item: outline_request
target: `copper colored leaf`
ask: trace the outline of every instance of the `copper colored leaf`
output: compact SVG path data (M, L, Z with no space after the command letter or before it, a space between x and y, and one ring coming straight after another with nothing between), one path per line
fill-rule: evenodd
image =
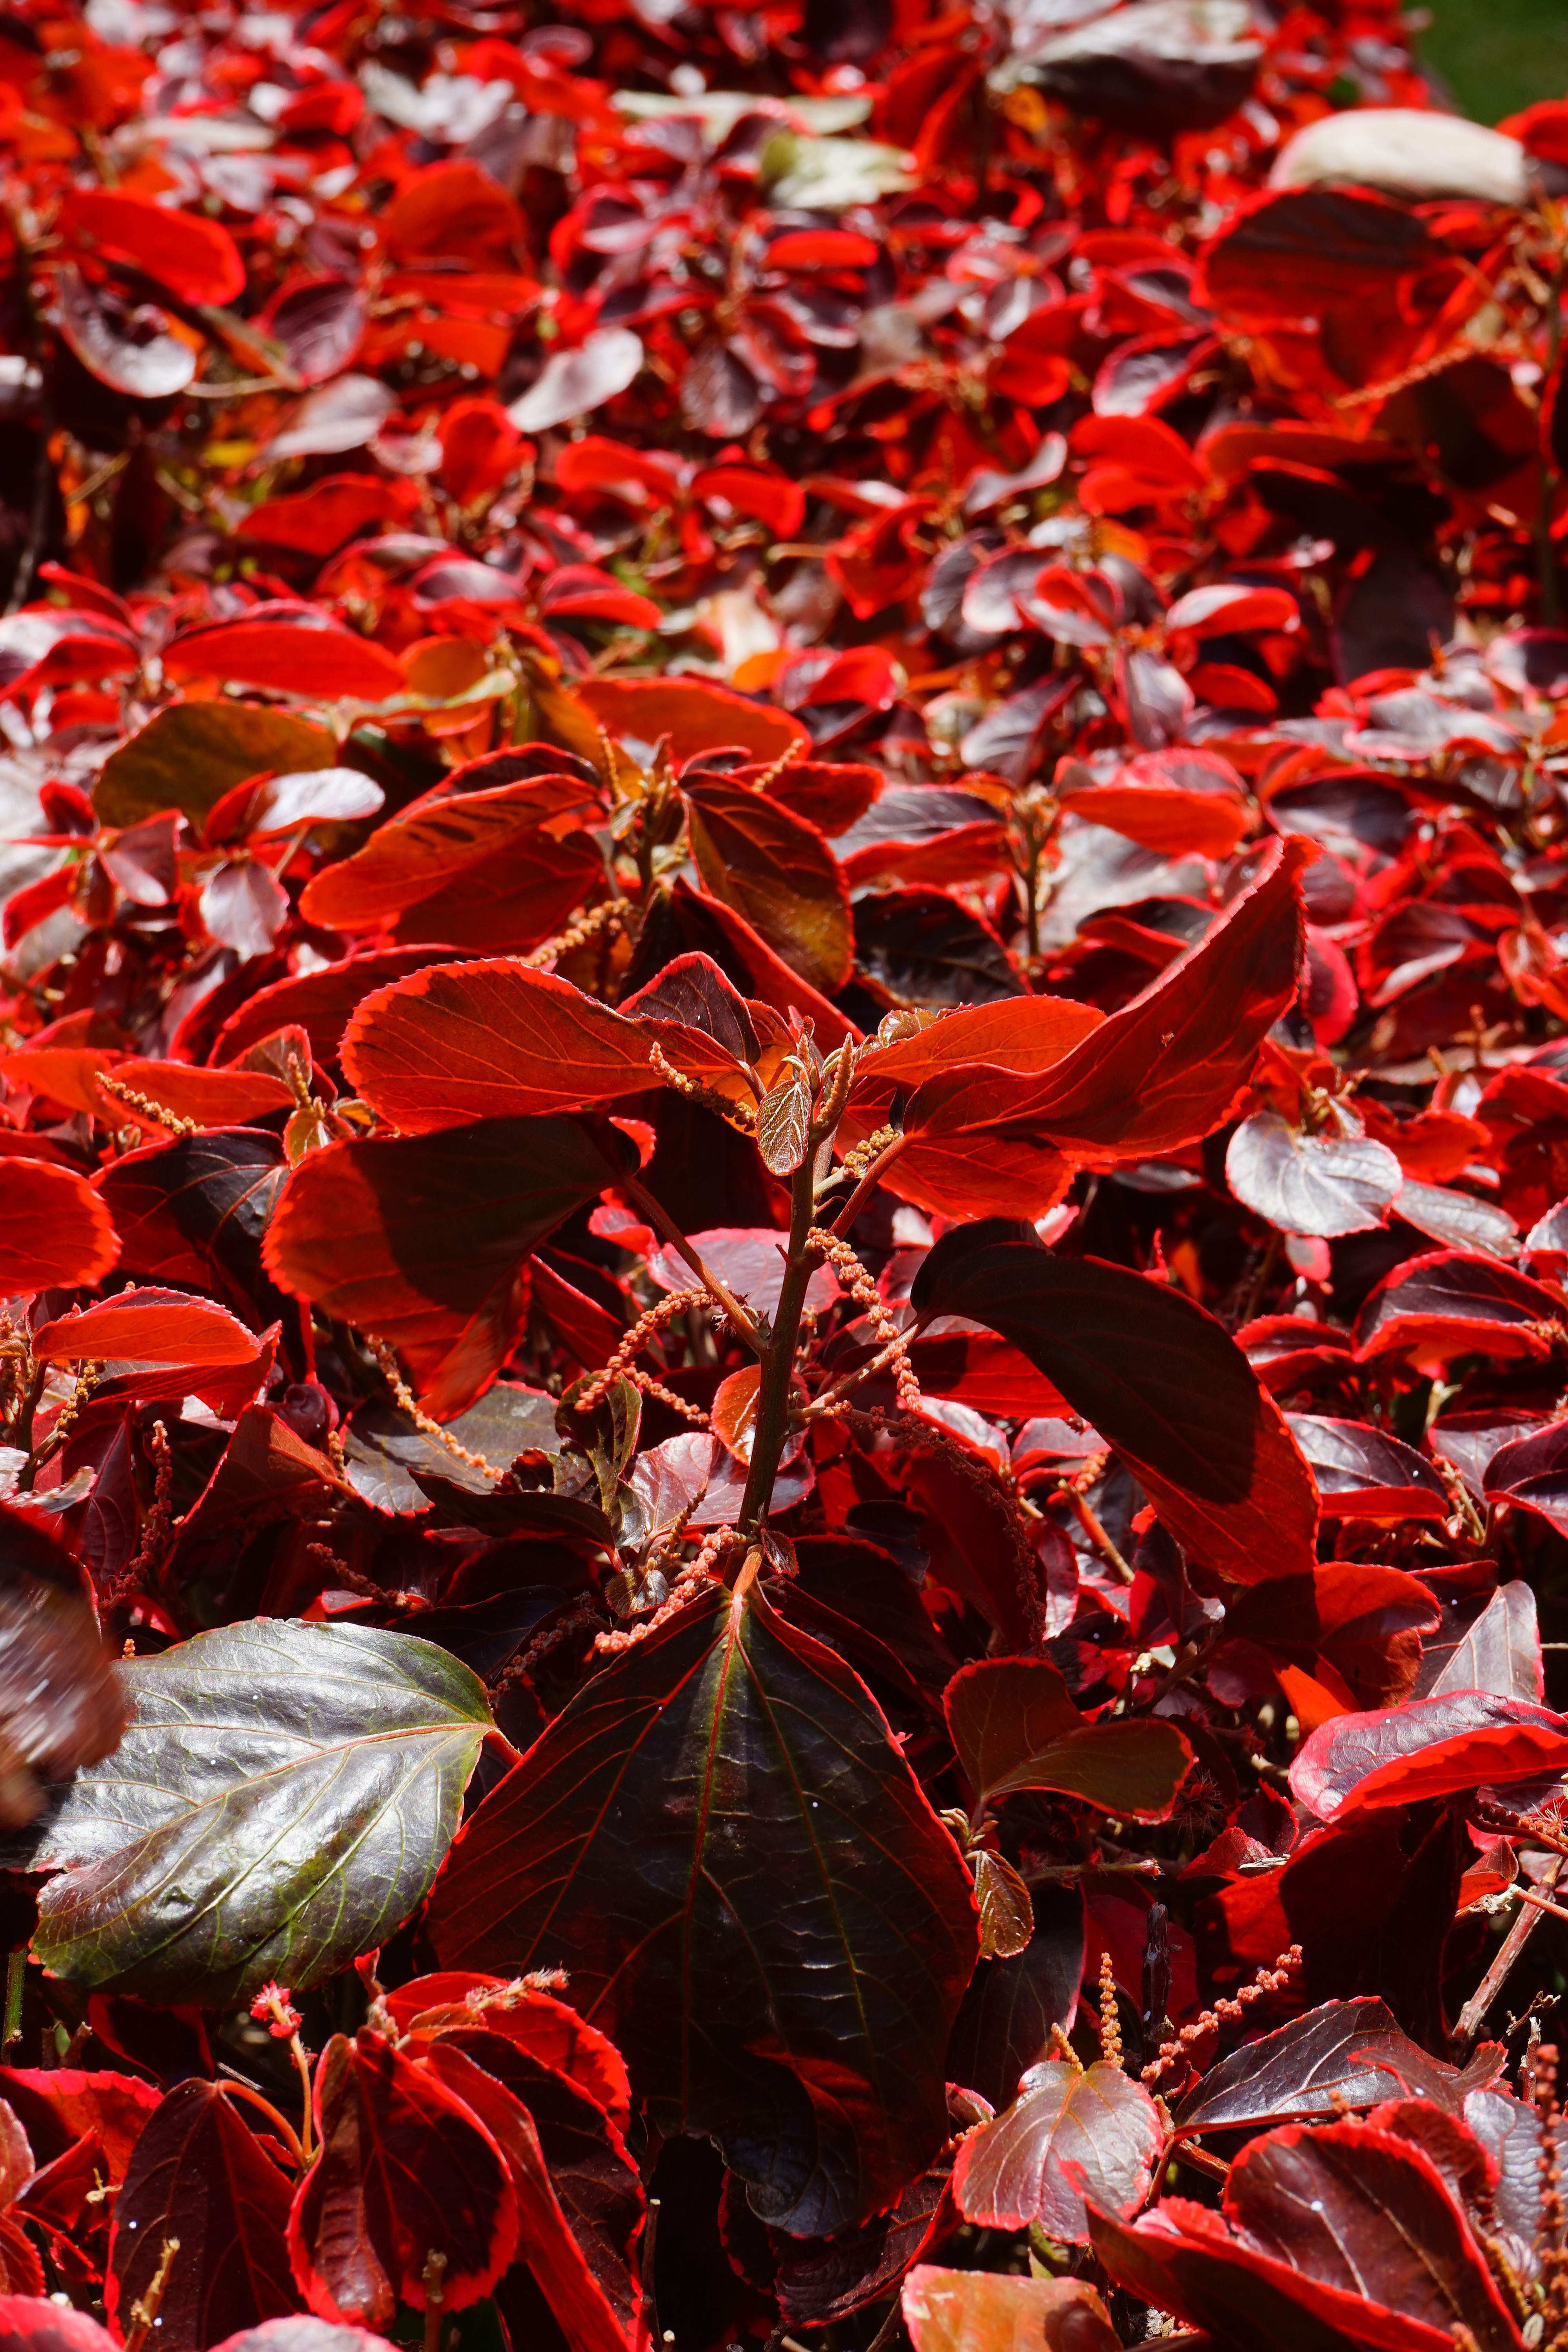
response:
M302 719L271 709L224 701L176 703L164 708L109 756L93 788L94 806L104 824L125 826L174 807L199 824L228 789L265 771L289 772L336 764L336 748L331 735Z
M6 1849L24 1868L55 1872L42 1890L35 1953L54 1974L161 2000L236 2001L273 1976L299 1987L322 1979L390 1935L422 1897L446 1852L489 1717L481 1685L447 1652L397 1633L260 1619L210 1632L118 1669L132 1717L112 1760L87 1766L53 1800L46 1818Z
M1017 2276L920 2265L910 2272L903 2284L900 2308L916 2352L1037 2352L1043 2336L1047 2352L1113 2352L1119 2342L1100 2297L1089 2284L1079 2280Z
M715 1589L593 1678L469 1822L439 1886L428 1924L442 1963L523 1969L571 1960L573 1998L626 2052L636 2085L670 2126L710 2133L763 2217L798 2234L837 2230L884 2205L937 2149L945 2131L941 2068L949 2026L976 1955L974 1907L967 1874L859 1681L824 1647L781 1622L764 1601Z
M1153 1821L1166 1818L1193 1759L1188 1744L1174 1724L1155 1717L1087 1720L1073 1703L1058 1669L1045 1659L981 1659L965 1667L947 1687L944 1708L960 1762L977 1796L987 1801L1022 1789L1050 1789L1071 1794L1110 1814Z
M645 745L650 752L661 739L668 739L669 756L678 767L706 751L727 746L743 747L757 761L772 763L794 749L808 750L810 738L799 721L784 712L704 679L586 679L573 688L574 700L589 714L590 729L601 724L616 740Z
M0 1162L0 1292L12 1296L56 1287L68 1288L97 1283L114 1265L119 1255L119 1238L107 1206L86 1180L72 1170L38 1160L6 1155Z
M1033 1913L1027 1885L1003 1855L981 1848L971 1857L981 1929L981 1955L984 1959L1016 1958L1026 1948L1033 1932Z
M320 2315L382 2328L392 2323L399 2301L425 2309L433 2274L426 2264L432 2251L447 2258L438 2274L444 2308L462 2311L488 2294L513 2254L518 2240L517 2196L503 2152L483 2123L437 2075L367 2029L353 2041L334 2035L319 2060L314 2090L321 2152L296 2193L287 2230L295 2274L309 2306Z
M599 1102L644 1090L658 1081L649 1060L649 1038L637 1025L562 979L503 960L433 967L375 992L362 1003L343 1036L343 1065L363 1097L405 1133L423 1133L468 1118L518 1118Z
M1084 2071L1068 2060L1049 2060L1025 2074L1014 2105L963 2140L953 2174L954 2196L967 2220L989 2227L1013 2229L1036 2224L1055 2240L1082 2243L1089 2236L1087 2204L1124 2215L1135 2210L1146 2194L1164 2133L1152 2100L1144 2089L1114 2066L1099 2061Z
M291 2189L283 2164L265 2153L242 2108L222 2087L193 2077L168 2094L142 2132L115 2200L105 2301L110 2319L127 2330L132 2305L145 2294L159 2267L165 2240L179 2240L159 2308L158 2342L173 2352L203 2352L219 2337L298 2308L285 2239Z
M1023 1352L1134 1470L1174 1534L1201 1558L1241 1583L1310 1570L1318 1504L1309 1474L1279 1412L1233 1339L1200 1308L1173 1288L1095 1259L1065 1260L1042 1250L996 1244L952 1251L940 1244L921 1267L910 1297L921 1318L954 1314L986 1324Z
M265 1255L268 1270L282 1287L392 1344L406 1360L431 1411L458 1412L487 1388L514 1344L526 1307L524 1264L531 1251L574 1210L615 1180L616 1171L584 1129L570 1120L506 1118L437 1134L338 1144L310 1156L294 1172L268 1229Z
M595 814L598 795L575 778L543 776L423 802L387 821L354 856L322 868L307 886L300 903L309 919L348 932L363 932L408 913L456 884L483 882L485 871L500 859L518 873L526 871L526 858L559 845L540 830L564 819ZM444 935L433 922L420 917L422 937L437 939Z
M814 986L831 995L848 977L855 950L848 888L831 850L816 828L765 795L715 779L685 786L692 854L707 891L738 909L775 951Z

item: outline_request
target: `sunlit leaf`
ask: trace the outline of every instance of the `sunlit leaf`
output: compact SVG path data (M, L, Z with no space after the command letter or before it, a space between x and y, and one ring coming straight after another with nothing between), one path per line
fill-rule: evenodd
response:
M446 1852L489 1717L479 1683L447 1652L399 1633L261 1619L211 1632L118 1669L132 1718L116 1755L79 1771L15 1853L27 1869L56 1872L42 1888L36 1953L54 1973L82 1983L113 1985L148 1999L232 2003L273 1977L299 1987L321 1980L390 1935L424 1895Z

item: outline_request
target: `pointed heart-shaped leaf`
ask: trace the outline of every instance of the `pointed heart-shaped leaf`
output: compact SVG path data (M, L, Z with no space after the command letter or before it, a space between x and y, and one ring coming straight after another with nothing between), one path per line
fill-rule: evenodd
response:
M764 2218L802 2235L838 2230L888 2203L931 2158L946 2130L942 2070L949 2030L978 1948L970 1878L861 1684L828 1650L783 1622L755 1593L740 1601L718 1585L590 1680L470 1820L441 1882L427 1918L442 1964L506 1969L570 1964L573 2000L626 2052L636 2085L673 2128L710 2133Z
M132 1715L121 1747L110 1761L88 1766L54 1796L46 1818L6 1850L14 1865L55 1873L41 1891L35 1955L56 1975L159 2000L230 2004L270 1979L309 1987L385 1940L421 1899L450 1843L464 1791L490 1719L481 1684L453 1655L431 1643L373 1628L258 1619L216 1630L117 1669Z

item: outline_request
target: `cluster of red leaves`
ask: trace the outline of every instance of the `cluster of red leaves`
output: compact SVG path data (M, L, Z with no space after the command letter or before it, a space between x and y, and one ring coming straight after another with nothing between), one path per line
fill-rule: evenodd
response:
M1563 1989L1568 1717L1550 1706L1540 1629L1568 1633L1568 647L1559 552L1568 535L1568 102L1489 131L1433 109L1392 0L765 0L312 5L28 0L0 19L0 1932L9 1950L0 2071L0 2351L366 2352L365 2328L438 2352L695 2352L820 2327L848 2352L903 2322L919 2352L1113 2352L1169 2315L1217 2352L1565 2352L1568 2273L1550 2011Z

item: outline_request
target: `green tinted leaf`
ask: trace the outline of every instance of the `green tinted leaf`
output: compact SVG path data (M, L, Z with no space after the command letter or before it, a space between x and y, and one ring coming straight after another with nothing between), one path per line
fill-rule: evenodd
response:
M758 1148L766 1168L776 1176L791 1175L803 1162L808 1142L813 1097L813 1087L798 1066L790 1061L763 1096L758 1108L756 1133Z
M247 778L266 772L287 773L334 765L337 756L333 737L326 730L273 709L219 701L194 701L167 706L108 759L93 789L94 804L104 824L121 826L174 807L200 824L226 792Z
M831 2232L888 2205L934 2156L946 2132L942 2069L950 2027L976 1957L975 1910L967 1873L861 1683L830 1652L780 1620L760 1598L742 1602L717 1586L583 1688L468 1823L436 1892L428 1924L442 1965L504 1971L567 1965L574 2005L617 2042L663 2128L710 2134L763 2217L795 2233Z
M384 1630L260 1619L205 1633L157 1656L125 1662L118 1670L134 1715L118 1751L58 1791L50 1813L12 1858L29 1869L58 1872L42 1889L35 1954L54 1975L164 2002L234 2003L271 1978L298 1989L319 1982L389 1937L422 1898L454 1835L463 1791L490 1719L481 1684L446 1650Z

